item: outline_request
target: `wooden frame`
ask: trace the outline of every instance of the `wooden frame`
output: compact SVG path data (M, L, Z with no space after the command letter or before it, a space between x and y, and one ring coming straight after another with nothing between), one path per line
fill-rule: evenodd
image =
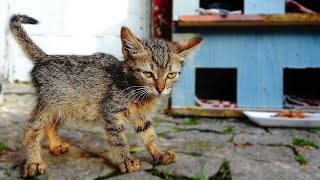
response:
M243 113L243 111L255 111L274 112L278 112L284 110L289 110L287 109L272 109L252 108L232 108L228 109L224 108L219 108L213 109L205 108L198 106L189 106L185 107L173 106L174 107L169 107L167 112L169 115L178 116L193 116L210 117L231 118L233 117L242 118L246 116ZM320 113L320 110L304 110L304 112L308 112L310 113L315 112Z
M225 16L216 15L184 16L180 16L179 21L175 23L177 27L241 27L264 26L320 26L320 14L291 14L287 14L275 15L231 15Z

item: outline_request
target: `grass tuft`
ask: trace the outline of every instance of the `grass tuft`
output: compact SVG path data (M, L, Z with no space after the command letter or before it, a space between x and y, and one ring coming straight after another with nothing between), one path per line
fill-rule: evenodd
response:
M0 143L0 151L2 151L6 149L6 145L2 143Z
M208 179L210 180L232 180L230 168L229 164L231 163L227 160L224 160L221 165L219 169L218 173L213 176Z
M306 139L302 139L298 138L294 135L292 135L292 143L293 145L302 146L308 146L315 147L317 146L314 141Z
M228 134L234 134L236 130L236 128L234 126L230 125L226 127L225 128L223 131L223 133Z
M192 117L190 118L182 124L188 126L195 125L199 124L199 122L200 118L198 117Z
M295 160L301 165L305 165L309 163L308 162L303 155L298 154L298 155L295 156Z

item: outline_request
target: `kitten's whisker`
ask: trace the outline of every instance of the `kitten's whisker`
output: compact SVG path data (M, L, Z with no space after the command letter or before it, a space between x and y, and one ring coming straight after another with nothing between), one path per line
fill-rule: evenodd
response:
M136 99L138 102L138 103L141 102L140 99L140 97L143 97L147 92L144 90L143 90L139 97Z
M122 97L120 104L120 106L127 105L129 104L125 101L128 99L134 96L135 96L136 93L144 89L145 88L139 88L134 90L133 90L129 92L129 93ZM130 100L129 101L130 103Z
M144 86L131 86L129 87L128 87L120 92L118 96L123 95L121 94L133 88L140 88Z
M134 96L129 100L128 105L134 100L137 100L135 99L138 95L139 96L144 93L144 92L140 90L141 91L136 92Z
M122 96L118 96L118 98L122 98L123 99L131 96L133 92L134 94L134 92L142 89L144 88L138 88L136 89L131 90L126 94L125 94ZM123 90L122 92L124 92ZM128 88L128 90L129 90L129 89Z
M125 91L127 91L133 88L141 88L145 86L131 86L121 91L117 97L118 98L120 98L123 93L125 93Z
M146 95L147 97L148 93L146 90L145 90L143 95L140 101L142 104L143 102L143 101Z
M143 100L143 103L145 103L149 94L148 95L148 91L143 98L142 102Z

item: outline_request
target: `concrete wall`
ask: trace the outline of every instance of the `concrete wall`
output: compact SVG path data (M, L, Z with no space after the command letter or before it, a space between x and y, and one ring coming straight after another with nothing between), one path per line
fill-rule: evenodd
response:
M119 35L121 26L127 26L140 38L145 39L150 37L150 1L146 0L120 0L114 1L90 0L57 0L53 1L33 0L26 1L12 0L0 0L0 33L0 39L7 39L0 42L0 76L3 75L11 81L30 81L29 73L33 65L23 53L17 43L12 37L10 33L5 34L4 27L8 27L8 20L12 14L26 14L39 20L41 24L35 25L24 25L25 29L35 42L48 54L90 54L96 52L104 52L112 54L119 58L122 58L121 47L121 43Z

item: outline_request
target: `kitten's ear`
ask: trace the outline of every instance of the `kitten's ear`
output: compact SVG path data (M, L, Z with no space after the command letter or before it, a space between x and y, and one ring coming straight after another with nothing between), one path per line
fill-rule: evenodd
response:
M185 59L185 58L197 49L201 44L203 40L201 39L203 38L194 37L190 39L183 40L177 43L173 43L174 52L178 54L180 56Z
M146 52L141 41L137 38L135 36L127 27L123 27L122 26L121 31L122 51L124 56L125 61L128 57L136 57L140 56L144 53Z

